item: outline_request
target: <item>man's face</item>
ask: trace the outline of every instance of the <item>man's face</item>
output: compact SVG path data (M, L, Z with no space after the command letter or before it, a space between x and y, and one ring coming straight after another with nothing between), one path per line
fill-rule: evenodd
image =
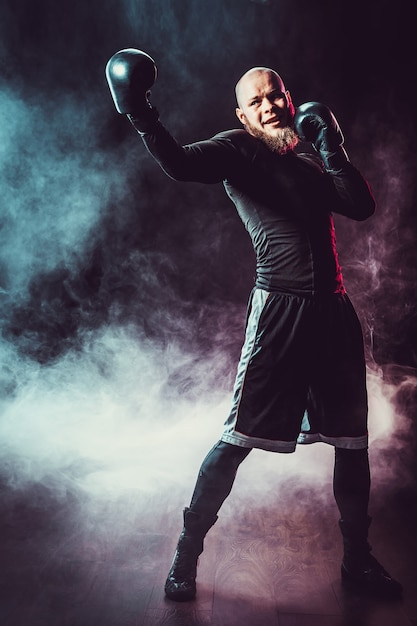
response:
M248 132L259 137L262 134L270 138L279 138L282 134L284 129L292 126L294 111L289 92L285 90L284 86L278 75L271 71L254 71L244 76L237 88L238 106L236 110L237 117L246 128Z

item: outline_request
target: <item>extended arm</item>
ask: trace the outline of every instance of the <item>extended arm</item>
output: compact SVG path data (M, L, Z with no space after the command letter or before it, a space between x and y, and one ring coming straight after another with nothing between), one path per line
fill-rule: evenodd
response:
M207 183L213 183L220 182L225 179L230 171L237 154L234 146L230 139L224 134L217 135L211 139L197 142L183 146L179 144L159 121L145 132L140 131L134 116L128 116L134 127L138 130L147 149L168 176L179 181L189 181Z

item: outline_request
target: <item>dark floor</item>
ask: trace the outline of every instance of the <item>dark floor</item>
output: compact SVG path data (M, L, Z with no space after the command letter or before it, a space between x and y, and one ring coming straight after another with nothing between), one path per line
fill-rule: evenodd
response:
M288 488L294 498L283 498L284 487L275 498L268 494L268 506L257 504L258 497L245 497L238 486L223 508L217 523L208 535L198 571L198 598L190 603L177 604L164 599L163 586L181 524L180 510L185 501L185 494L177 491L162 494L128 493L110 500L93 498L71 485L58 490L51 485L32 484L18 489L2 486L1 572L0 577L0 626L153 626L159 624L173 625L256 626L417 626L417 519L416 492L413 487L392 490L389 485L378 485L373 497L371 539L374 553L390 572L402 582L405 588L404 599L398 602L368 600L344 591L339 578L341 547L335 506L313 490Z

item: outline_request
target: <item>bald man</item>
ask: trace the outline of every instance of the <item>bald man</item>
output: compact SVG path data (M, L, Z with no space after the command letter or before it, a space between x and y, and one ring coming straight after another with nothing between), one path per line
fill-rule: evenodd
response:
M249 299L245 338L237 371L231 407L222 435L203 461L189 506L183 512L184 524L165 586L166 597L176 601L190 600L196 595L196 567L206 533L216 521L219 509L231 490L238 467L253 448L282 453L294 453L297 443L325 442L335 448L334 493L339 512L344 551L341 573L344 583L371 594L398 598L402 588L372 556L368 542L370 477L368 454L366 371L361 326L345 289L336 249L332 213L338 213L358 221L368 219L375 211L375 201L366 181L349 159L343 147L343 135L331 111L319 102L302 104L296 112L281 77L271 69L257 66L245 73L236 85L237 117L243 128L221 132L210 139L181 146L161 124L157 111L149 104L129 114L129 119L140 134L148 150L168 175L175 180L208 183L222 182L251 238L256 258L256 281ZM317 153L302 154L298 146L300 138L312 144Z

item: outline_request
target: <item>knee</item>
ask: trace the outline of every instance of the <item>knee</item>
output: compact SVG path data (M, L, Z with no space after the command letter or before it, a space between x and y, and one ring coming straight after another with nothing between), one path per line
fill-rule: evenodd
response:
M341 448L335 447L335 460L336 464L356 465L363 465L365 466L369 464L368 448L354 449Z
M219 441L212 449L207 456L202 465L200 471L200 475L215 471L216 472L227 473L230 471L235 472L240 464L246 457L249 453L251 449L247 448L243 448L221 441Z

